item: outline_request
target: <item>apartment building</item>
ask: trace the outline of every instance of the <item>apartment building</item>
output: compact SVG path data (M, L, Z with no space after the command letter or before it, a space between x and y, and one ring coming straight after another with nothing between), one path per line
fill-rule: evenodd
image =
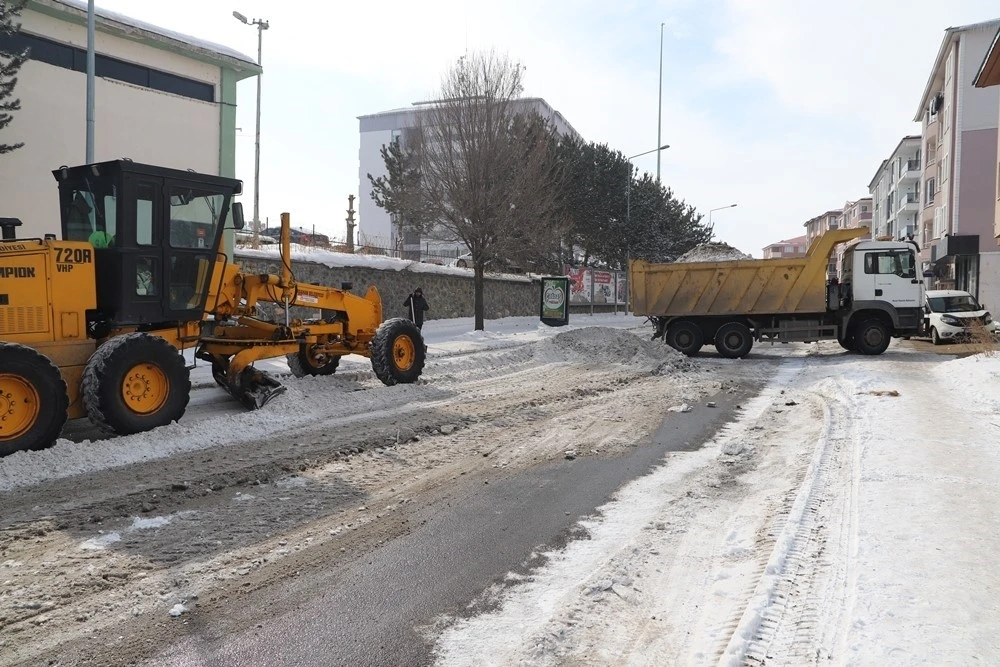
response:
M789 258L804 257L808 249L808 242L806 234L795 238L780 241L769 245L763 248L763 259Z
M403 255L419 260L421 251L430 249L436 255L458 256L468 251L463 245L450 241L437 241L410 233L404 240L399 227L385 210L377 206L371 197L371 187L368 174L376 178L386 175L387 171L381 153L382 147L392 142L406 141L406 131L418 126L421 116L433 108L433 102L415 102L409 107L379 112L358 117L360 133L359 166L359 219L358 226L359 240L372 245L401 250ZM576 137L581 136L565 118L542 98L522 98L516 101L516 112L535 112L552 124L560 134Z
M890 237L895 240L903 240L917 237L920 232L920 184L922 172L921 157L922 136L910 135L902 138L888 158L882 162L869 184L869 190L872 200L872 213L871 226L874 237Z
M1000 86L1000 31L999 29L973 83L976 88L984 88L996 86ZM996 181L993 234L998 244L1000 244L1000 134L998 134L998 151L996 175ZM997 122L1000 124L1000 117Z
M968 290L991 310L1000 309L1000 252L994 240L996 197L995 169L998 151L997 131L1000 114L1000 88L976 88L973 82L1000 28L1000 18L991 21L946 29L914 118L922 124L922 143L923 167L919 242L922 248L921 258L931 287Z
M872 197L867 197L845 203L837 223L838 228L866 228L871 229L873 212ZM846 244L839 244L837 248L833 262L836 275L840 275ZM871 232L859 238L871 238Z
M843 214L843 210L830 210L803 223L806 229L807 247L818 237L823 235L827 230L839 228L841 219ZM837 275L837 258L835 254L831 259L828 268L828 275Z

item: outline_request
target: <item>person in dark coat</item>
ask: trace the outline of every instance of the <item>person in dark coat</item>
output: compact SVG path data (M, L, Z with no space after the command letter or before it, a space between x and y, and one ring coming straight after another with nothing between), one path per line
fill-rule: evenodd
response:
M424 312L429 310L429 306L424 296L421 288L417 288L408 296L403 305L406 310L407 315L416 325L418 329L422 329L424 318Z

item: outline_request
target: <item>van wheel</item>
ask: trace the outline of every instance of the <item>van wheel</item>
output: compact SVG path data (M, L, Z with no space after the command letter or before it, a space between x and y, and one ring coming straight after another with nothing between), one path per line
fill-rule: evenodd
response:
M715 346L721 355L728 358L741 358L748 355L753 345L753 338L750 329L739 322L731 322L720 327L715 337Z
M692 321L681 321L670 324L665 337L665 342L682 353L688 356L696 356L704 344L704 335L700 327Z
M855 338L857 350L863 354L868 355L877 355L883 353L889 345L890 341L890 335L885 325L879 319L872 319L864 322L857 328Z
M939 345L942 343L942 339L940 337L936 328L932 327L931 332L931 339L933 345Z
M19 451L43 449L52 445L58 437L67 418L68 398L66 383L57 367L47 358L32 348L14 343L0 343L0 456L5 456Z

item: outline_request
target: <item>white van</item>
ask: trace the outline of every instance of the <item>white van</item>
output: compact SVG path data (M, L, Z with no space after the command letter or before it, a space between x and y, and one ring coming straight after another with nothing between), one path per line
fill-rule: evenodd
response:
M986 311L970 293L957 290L929 290L925 292L924 317L924 333L929 336L935 345L958 339L968 338L971 332L971 324L977 319L990 334L996 335L1000 329L997 322L994 322L990 313Z

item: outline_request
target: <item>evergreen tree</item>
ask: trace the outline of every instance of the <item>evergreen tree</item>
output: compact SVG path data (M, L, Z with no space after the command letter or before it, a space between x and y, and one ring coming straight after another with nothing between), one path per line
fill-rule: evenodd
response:
M7 127L13 119L12 112L20 110L20 100L12 97L14 89L17 83L17 74L28 57L27 49L17 52L12 52L4 49L2 41L0 41L0 131ZM16 22L27 0L0 0L0 39L14 35L20 30L20 24ZM22 147L23 143L10 144L0 143L0 154L5 154Z

